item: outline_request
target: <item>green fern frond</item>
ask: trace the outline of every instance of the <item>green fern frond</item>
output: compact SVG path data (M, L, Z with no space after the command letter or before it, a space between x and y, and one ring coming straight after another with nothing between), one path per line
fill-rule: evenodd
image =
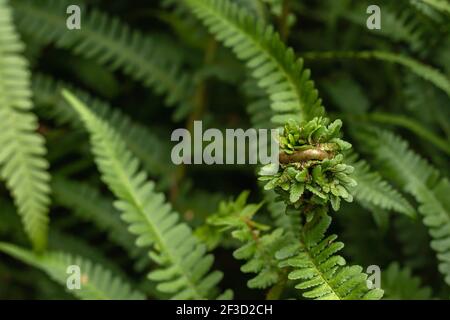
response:
M287 277L291 280L300 280L300 283L296 285L296 288L304 291L303 296L307 298L333 300L375 299L379 299L383 296L383 291L379 289L368 289L367 277L360 266L346 266L346 259L336 254L343 248L344 244L340 242L336 242L337 235L324 236L331 222L331 219L324 211L315 215L311 221L307 222L301 231L301 239L299 244L287 246L276 254L277 258L282 261L279 266L292 269Z
M313 82L310 79L310 71L304 68L302 59L297 59L293 50L285 45L271 26L266 26L263 21L258 21L244 9L227 0L183 0L204 23L216 37L220 41L226 46L232 48L239 59L246 61L246 65L252 72L252 76L258 80L258 84L270 97L272 108L280 113L274 117L274 121L280 125L290 118L301 120L309 120L317 116L322 115L324 111Z
M367 202L382 209L389 210L393 210L411 217L417 216L415 210L412 206L401 194L401 193L381 177L379 173L375 171L371 171L369 164L363 160L357 160L357 155L353 155L347 158L347 163L355 168L352 176L358 184L354 191L354 196L357 201Z
M125 74L151 88L158 94L167 96L165 103L169 106L178 105L182 110L189 109L186 105L190 103L191 95L193 91L193 80L191 76L180 71L180 63L176 60L172 59L171 48L164 47L161 42L155 41L139 31L132 29L117 18L109 16L95 9L82 8L82 28L78 30L68 30L66 26L66 8L73 3L68 0L15 0L12 5L17 15L18 28L23 33L31 36L36 40L46 43L53 43L57 48L68 49L84 58L91 59L114 70L122 70Z
M439 31L439 27L434 20L427 16L411 5L413 0L399 0L395 1L385 0L378 0L379 6L382 8L381 21L382 28L369 31L375 35L384 37L396 43L400 42L407 44L412 51L421 56L424 56L434 52L433 50L438 46L443 36ZM367 16L360 13L366 11L367 4L361 2L350 7L347 12L343 13L343 16L350 21L357 24L367 30L366 24Z
M134 237L128 233L125 223L120 218L119 214L108 199L101 196L97 190L89 185L74 181L69 180L63 177L55 176L52 182L52 189L56 204L61 205L69 209L78 217L85 221L91 221L101 230L107 232L111 240L118 244L131 254L135 251L134 241Z
M0 251L9 255L25 263L40 269L46 273L55 281L67 288L68 279L70 275L67 271L69 266L77 266L80 268L81 276L80 280L81 284L80 289L66 290L81 299L92 300L142 300L146 298L139 292L132 290L130 285L123 280L114 275L111 271L105 269L101 266L95 264L90 261L80 257L75 257L63 252L47 252L41 255L29 251L11 244L5 243L0 243Z
M151 247L150 256L162 268L149 273L149 279L159 282L158 290L172 294L174 299L202 299L211 297L215 292L214 288L222 277L222 273L217 271L209 273L214 259L212 255L206 254L206 247L198 242L188 225L180 222L177 213L173 212L169 204L165 203L163 195L155 192L153 182L147 182L147 176L145 172L139 170L139 161L128 151L124 142L116 132L104 121L99 118L71 94L66 91L63 95L79 114L91 135L92 148L103 180L119 200L114 204L122 213L122 219L129 224L129 231L137 236L136 245L143 247Z
M33 107L31 99L30 78L27 61L20 55L24 47L13 25L12 13L6 0L0 0L0 147L0 176L4 180L14 199L27 233L35 249L40 251L46 247L48 228L48 209L50 202L49 197L50 189L49 184L50 176L47 171L48 164L44 157L46 150L43 137L36 133L38 126L37 118L30 111Z
M247 204L248 192L243 192L236 200L227 202L220 203L218 212L208 218L207 223L213 226L219 227L222 232L229 231L233 237L244 244L233 252L233 256L239 260L248 260L245 264L241 266L241 271L245 273L254 273L258 274L247 282L248 288L258 288L262 289L267 288L276 284L281 280L281 275L282 271L278 268L278 262L275 257L275 253L287 244L289 237L283 234L283 230L279 229L268 232L269 227L256 222L253 218L260 208L262 204Z
M266 93L257 85L257 81L252 78L249 78L242 87L243 89L243 93L248 100L246 110L250 118L253 127L258 128L272 128L276 126L271 120L276 114L271 107L271 101L267 97Z
M98 190L87 184L69 180L60 176L55 176L52 182L52 189L55 203L67 208L75 215L82 220L93 223L98 229L107 233L111 241L123 248L136 262L135 269L140 271L148 267L150 262L147 256L145 248L137 248L134 243L136 239L127 231L127 226L120 218L119 212L115 209L111 200L100 195Z
M36 74L32 80L32 86L34 94L34 99L39 112L45 117L53 120L60 125L70 125L75 128L84 128L77 114L63 98L60 93L63 88L68 88L73 92L94 112L101 118L106 120L116 128L126 142L131 151L138 156L149 173L158 177L167 177L172 170L169 160L166 155L170 154L168 147L160 142L160 140L144 126L134 121L119 109L111 107L104 101L95 98L85 91L77 89L65 82L55 80L49 76L41 74Z
M377 51L341 52L335 51L337 52L315 52L305 53L304 57L308 59L374 59L398 64L403 66L420 77L430 82L445 92L450 98L450 79L438 70L434 68L407 56L385 51Z
M397 136L387 131L382 131L378 129L369 130L364 143L371 147L370 150L384 166L394 173L392 177L398 180L406 192L412 194L420 204L419 211L423 216L423 222L429 228L429 232L432 238L431 245L432 249L437 252L437 257L440 262L439 267L440 272L445 276L445 280L450 286L450 204L448 195L450 194L450 183L446 178L440 177L439 172L418 155L409 149L408 144L403 140Z
M450 111L448 107L448 97L441 91L428 82L416 75L411 73L405 74L403 93L404 91L406 109L418 119L421 119L421 122L426 124L431 129L436 129L437 125L444 131L448 139L450 139L450 123L446 120L450 118ZM428 112L423 112L425 106L427 106ZM449 145L446 143L446 150L450 149Z
M399 263L391 263L387 269L382 271L381 285L385 292L384 299L407 300L428 300L432 298L431 293L431 289L428 287L422 287L420 279L413 276L411 270L408 268L400 268Z
M450 14L450 4L448 1L444 0L419 0L424 3L438 10L439 11L445 12L446 14Z

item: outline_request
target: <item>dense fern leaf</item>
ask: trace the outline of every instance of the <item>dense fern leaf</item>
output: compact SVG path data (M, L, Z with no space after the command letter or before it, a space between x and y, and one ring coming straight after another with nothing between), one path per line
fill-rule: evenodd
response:
M91 135L92 147L103 180L119 200L114 204L122 213L122 219L130 225L129 231L137 236L136 245L143 247L152 247L150 254L152 259L162 267L150 273L149 278L160 283L157 288L163 292L171 293L174 299L201 299L210 297L216 285L222 277L221 273L217 271L209 273L213 260L212 255L207 255L205 246L197 241L188 225L179 222L179 217L164 200L164 195L155 192L153 182L147 182L147 176L145 172L139 171L139 163L126 148L125 144L118 134L105 122L99 118L70 93L65 92L64 96L79 114Z
M416 213L411 204L395 189L386 181L382 179L381 175L375 171L371 171L370 167L366 161L362 160L356 161L356 156L347 157L347 162L354 167L355 170L352 177L357 181L358 185L354 192L355 200L360 201L367 202L380 208L388 210L393 210L411 217L415 217Z
M217 39L223 42L225 46L232 48L238 58L247 62L247 66L252 72L252 76L258 80L258 85L265 90L270 97L273 109L279 113L273 120L280 125L290 118L302 120L309 120L317 116L322 115L324 111L313 83L310 79L310 71L304 68L302 59L297 59L292 49L286 47L272 27L265 25L263 21L258 21L244 9L228 0L183 0L216 36Z
M37 118L29 111L32 109L31 94L28 66L26 61L21 55L23 46L14 28L11 11L6 0L0 0L0 147L0 174L2 179L6 180L6 184L13 196L27 233L32 242L35 249L40 250L45 248L47 239L49 194L49 181L50 177L47 171L48 164L44 158L46 151L43 138L35 132L38 127Z
M248 288L257 288L264 289L276 284L282 280L280 275L284 272L278 268L278 262L275 257L275 253L288 243L287 242L291 238L285 234L281 228L268 232L269 227L256 222L253 218L260 208L262 204L247 204L248 192L243 192L236 200L227 202L220 203L218 212L208 218L208 223L214 226L221 228L221 231L230 231L232 236L244 244L233 252L233 255L236 259L248 261L241 267L241 271L245 273L254 273L258 274L247 282Z
M305 54L305 58L312 59L366 59L374 59L398 64L407 68L412 72L435 85L438 88L442 89L450 98L450 79L438 70L421 62L407 56L385 51L371 51L349 52L322 52L318 53L314 52Z
M125 223L121 220L117 211L112 205L108 198L102 197L97 190L89 185L69 180L65 178L55 176L52 182L53 195L55 199L55 203L63 206L69 209L78 217L84 221L91 221L101 230L107 232L111 240L118 244L133 256L137 256L134 244L134 237L128 233Z
M180 63L174 59L170 59L173 55L170 48L165 47L162 42L158 42L122 23L119 19L110 17L100 11L83 9L83 20L81 29L68 31L66 24L66 8L73 3L68 0L15 0L13 4L17 13L19 29L24 33L46 43L54 43L57 47L71 50L76 54L107 66L113 70L121 70L127 75L154 89L155 93L167 95L166 104L170 106L179 105L181 110L190 109L184 105L190 103L190 96L192 92L193 78L180 71Z
M95 300L142 300L145 298L142 294L131 289L130 285L123 280L115 276L112 272L81 257L74 257L69 254L61 252L46 252L45 254L39 255L8 243L0 243L0 251L8 254L30 265L38 268L42 270L50 276L54 280L67 288L68 279L70 275L67 271L70 266L79 266L81 274L80 289L66 289L80 299Z
M51 119L60 125L69 125L75 128L83 128L81 121L76 113L63 98L60 93L63 88L69 88L73 92L94 112L100 117L112 124L125 140L129 149L139 157L146 169L149 173L158 177L166 178L173 169L167 155L171 154L170 153L167 145L162 144L156 135L151 133L149 129L133 120L117 108L110 107L105 101L95 98L85 91L78 89L62 81L57 81L46 75L42 74L37 74L32 79L32 85L35 103L38 108L38 111L43 117Z
M437 257L440 262L439 268L440 272L444 274L446 282L450 285L450 204L448 194L450 194L450 184L448 180L439 176L439 172L431 166L422 158L409 149L407 143L390 132L375 129L369 131L369 135L365 135L365 143L371 147L370 151L391 171L395 173L391 177L396 178L403 187L405 191L411 193L421 205L418 210L423 216L423 222L429 229L430 234L433 239L430 246L437 252Z
M407 300L427 300L431 298L431 289L428 287L423 287L422 288L420 278L412 276L410 268L400 268L399 263L393 263L382 273L381 286L385 292L384 299Z
M303 227L300 244L288 246L281 250L277 254L277 258L283 260L280 264L281 267L287 267L293 269L287 277L291 280L301 280L296 288L304 291L303 296L307 298L334 300L375 299L379 299L383 296L383 291L379 289L368 289L367 279L367 275L363 273L361 266L346 266L346 259L336 254L345 246L340 242L335 242L337 235L324 236L331 222L331 218L323 212L315 215L313 219Z
M420 0L423 2L429 5L438 10L450 15L450 4L448 1L444 0Z

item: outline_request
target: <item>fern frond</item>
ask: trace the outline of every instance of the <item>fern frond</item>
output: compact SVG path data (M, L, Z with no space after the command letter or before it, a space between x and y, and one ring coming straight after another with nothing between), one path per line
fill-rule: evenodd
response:
M156 94L166 96L166 102L168 106L179 105L181 109L190 109L184 105L190 102L190 96L193 91L193 80L191 76L180 71L180 62L167 58L174 56L170 52L170 48L164 47L161 42L155 41L139 31L132 29L117 18L109 16L95 9L82 8L83 20L81 29L68 31L66 25L66 8L72 3L68 0L38 0L34 1L22 0L14 0L13 6L17 14L18 26L20 31L31 36L36 40L46 43L52 43L59 48L68 49L84 58L91 59L114 70L121 70L128 76L153 89Z
M252 76L258 80L258 84L270 97L272 108L280 113L274 117L274 121L280 125L290 118L301 120L308 120L323 114L324 110L313 83L310 79L310 71L304 68L302 59L296 59L293 49L287 48L273 28L256 19L244 9L227 0L183 0L204 23L216 37L220 41L226 46L232 48L237 57L246 62L247 67L252 71Z
M67 273L68 266L79 266L81 274L81 285L80 289L66 290L81 299L92 300L142 300L146 298L139 292L132 290L130 285L123 280L115 276L112 272L81 257L75 257L63 252L47 252L41 255L29 251L11 244L5 243L0 243L0 251L9 255L25 263L40 269L46 273L55 281L67 288L68 277L71 275Z
M403 66L420 77L430 82L445 92L450 98L450 79L438 70L434 68L407 56L385 51L370 51L348 52L315 52L305 53L304 57L308 59L374 59L398 64Z
M365 143L371 147L370 152L374 154L381 163L393 172L392 177L397 180L401 184L405 191L413 195L420 204L419 211L423 216L423 222L428 228L432 238L431 245L432 249L437 252L437 257L440 262L439 267L440 272L445 276L445 280L450 286L450 204L448 194L450 194L450 184L448 180L439 176L439 172L418 155L409 149L408 144L402 139L387 131L382 131L378 129L373 129L368 132L369 134L365 135Z
M354 196L357 201L367 202L382 209L389 210L393 210L411 217L417 216L415 210L412 206L401 194L401 193L381 177L381 175L376 171L372 171L368 163L363 160L357 160L357 155L353 155L346 158L347 163L355 168L352 176L358 184L354 191Z
M46 247L48 228L48 209L50 202L49 197L50 189L49 184L50 176L47 170L48 164L44 157L46 150L43 137L36 133L38 122L31 110L33 106L31 101L30 76L27 62L21 55L24 46L14 28L11 10L6 0L0 0L0 147L0 176L4 180L14 199L27 233L35 249L40 251Z
M379 289L368 289L367 280L367 275L362 272L361 266L346 266L346 259L336 254L343 248L344 244L340 242L336 242L337 236L333 234L325 238L325 233L331 223L331 219L324 211L315 215L310 222L306 223L301 232L301 239L299 244L287 246L276 254L277 258L281 260L280 267L286 267L292 269L287 277L291 280L301 280L295 287L304 291L303 296L307 298L319 299L336 300L373 299L379 299L383 296L383 291Z
M101 230L107 232L111 240L123 247L125 251L131 254L135 251L134 241L134 237L128 233L125 223L120 219L119 214L108 199L101 196L97 190L89 185L69 180L63 177L55 176L52 182L52 189L56 204L61 205L69 209L78 217L85 221L91 221Z
M103 180L119 200L114 204L122 213L122 219L129 224L129 231L137 237L136 244L141 247L151 247L150 256L162 268L149 273L149 279L160 282L157 290L172 294L174 299L202 299L210 297L216 285L222 279L222 273L209 271L214 260L212 255L206 254L206 247L197 241L188 225L180 222L178 216L164 200L164 195L155 192L153 182L147 182L147 176L145 172L139 170L139 161L128 151L124 142L116 132L104 121L99 118L71 94L66 91L64 95L73 108L78 112L91 136L92 148Z
M448 97L441 91L428 82L416 75L411 73L405 74L403 93L404 91L406 109L414 115L417 119L421 119L421 122L426 124L431 129L435 129L437 125L444 131L448 139L450 139L450 124L447 120L450 116L450 111L448 107ZM429 112L423 112L426 105ZM450 148L446 143L446 149Z
M266 93L257 85L257 81L252 78L249 78L242 87L243 89L243 93L249 101L246 106L246 110L250 118L253 127L258 128L272 128L276 125L271 121L276 113L272 110L271 105L271 101L267 97Z
M400 268L399 263L391 263L387 269L382 272L381 285L385 292L384 299L407 300L427 300L431 299L431 289L428 287L422 287L420 279L413 276L411 270L408 268Z
M52 119L59 125L69 125L77 129L84 128L77 114L63 98L60 93L63 88L68 88L73 92L94 112L101 118L106 120L116 128L126 142L131 151L138 156L149 173L158 177L165 177L174 169L170 167L170 162L166 155L170 154L168 146L161 143L159 139L144 126L134 121L119 109L111 107L104 101L95 98L85 91L77 89L65 82L53 79L52 77L42 74L37 74L32 79L32 85L35 103L42 116Z
M411 5L413 0L400 0L394 1L386 0L384 1L380 0L379 4L382 9L381 21L382 29L369 31L375 35L387 38L394 42L399 42L407 44L411 50L420 56L424 56L430 53L434 53L434 49L440 44L441 39L446 36L438 32L439 28L433 19L422 13ZM367 16L360 14L365 11L368 4L360 3L350 7L348 11L343 14L345 18L367 30L366 23Z
M213 226L219 227L222 232L229 231L233 237L244 244L234 251L233 255L236 259L248 261L241 267L241 271L245 273L254 273L258 274L247 282L248 288L258 288L263 289L274 285L280 282L282 270L278 269L278 262L275 257L275 253L287 244L289 237L285 235L282 229L278 229L273 231L262 234L263 231L268 231L269 227L256 222L253 218L260 208L262 204L247 204L248 192L243 192L236 200L227 202L221 202L219 206L218 212L208 218L207 223Z
M439 11L447 13L445 14L450 14L450 4L448 1L444 0L419 0L434 8L438 10Z

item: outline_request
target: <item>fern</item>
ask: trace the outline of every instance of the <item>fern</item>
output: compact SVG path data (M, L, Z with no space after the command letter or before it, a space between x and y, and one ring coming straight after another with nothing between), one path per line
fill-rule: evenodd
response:
M450 5L447 1L443 0L420 0L423 2L429 5L438 10L447 13L445 14L450 14Z
M446 95L439 90L416 75L412 74L406 74L404 82L404 93L406 105L406 109L410 112L417 118L419 118L428 125L429 129L436 129L437 125L443 130L448 138L450 138L450 124L446 120L450 116L450 112L446 106L448 97L447 99ZM425 104L430 110L430 112L424 113L422 109ZM443 149L448 151L449 147L447 143Z
M38 255L24 249L11 244L0 242L0 251L10 255L26 263L42 270L50 276L54 280L67 288L67 283L69 275L67 272L68 267L74 265L79 267L81 272L81 284L80 289L67 290L80 299L95 300L143 300L144 296L140 293L133 290L126 282L112 274L112 272L81 257L75 257L63 252L47 252L42 255Z
M450 98L450 79L438 70L409 57L385 51L361 51L359 52L322 52L318 53L314 52L304 54L304 57L308 59L352 59L374 59L398 64L407 68L420 77L430 82L445 92Z
M205 24L216 37L227 47L231 47L239 59L246 61L246 65L252 72L252 76L258 80L258 84L270 97L272 108L278 112L273 121L280 125L290 118L301 120L309 120L317 116L322 115L324 111L313 83L310 79L310 71L303 68L303 59L297 59L292 49L286 47L278 35L271 26L267 26L261 21L257 20L246 12L246 10L227 0L183 0Z
M136 154L143 163L147 171L156 176L167 176L172 169L166 155L169 154L168 147L162 144L159 140L157 136L141 124L137 123L117 108L113 108L103 101L95 98L85 91L77 89L62 81L57 81L43 74L37 74L33 79L32 85L35 102L38 107L38 111L45 117L53 120L60 125L70 125L74 128L83 128L82 124L76 113L67 103L62 97L60 93L63 88L69 88L100 117L105 119L113 125L119 132L126 142L131 151Z
M54 43L58 48L69 49L76 54L88 59L92 59L99 63L108 67L113 70L121 70L127 75L153 89L158 94L166 96L166 105L178 105L181 110L190 109L185 105L190 103L193 80L188 74L181 72L179 61L167 58L173 56L170 52L171 48L164 47L161 42L157 42L150 38L122 23L119 19L111 17L97 10L83 10L83 25L81 29L71 32L67 32L65 11L67 7L72 3L68 0L39 0L35 1L15 0L13 6L18 16L18 27L22 32L31 36L35 39L47 43Z
M6 181L7 186L11 192L28 235L35 249L42 250L46 247L48 226L49 186L50 177L47 171L48 164L44 157L46 153L43 137L35 132L38 127L37 118L31 113L32 105L28 66L26 60L20 55L24 47L17 34L13 25L11 11L6 0L0 0L0 147L0 177Z
M381 175L375 171L371 171L367 162L363 160L356 161L357 157L358 156L354 155L347 158L347 162L354 167L353 177L357 183L357 187L354 191L354 196L357 201L366 202L376 206L377 207L388 210L393 210L411 217L417 216L415 210L412 206L403 196L386 181L382 179Z
M291 280L301 280L295 287L304 291L303 296L307 298L334 300L375 299L379 299L383 296L383 291L379 289L368 289L367 279L367 275L362 272L362 268L358 266L346 266L346 260L337 254L343 247L343 243L334 241L338 238L335 234L325 237L325 233L331 223L331 219L325 212L317 213L310 222L306 223L301 232L300 244L288 246L279 251L276 256L280 261L280 267L287 267L293 269L287 277Z
M137 246L155 248L150 252L151 258L162 267L150 273L148 278L161 283L157 286L160 291L173 294L173 299L197 299L208 298L214 290L215 285L221 280L222 274L216 271L208 273L213 261L213 256L205 254L205 246L199 243L192 234L191 230L186 224L178 222L178 215L171 210L170 205L164 203L164 197L154 191L154 182L146 182L146 174L139 171L139 163L126 148L125 144L117 134L109 125L94 114L70 93L65 92L64 96L81 117L92 137L92 147L103 180L119 200L114 204L122 213L122 219L130 225L129 230L138 237L136 242Z
M119 214L111 204L110 200L99 195L98 190L86 184L79 183L55 176L52 182L52 187L55 203L63 206L69 209L73 208L73 213L83 221L92 221L100 230L108 232L110 239L122 247L131 254L135 256L134 237L127 232L125 223L120 219Z
M400 268L399 263L391 263L388 267L382 274L382 286L385 292L384 299L407 300L427 300L431 298L431 289L428 287L422 287L420 279L413 276L409 268Z
M275 257L275 253L287 244L289 237L283 234L283 229L278 229L271 232L267 232L269 227L252 220L254 216L260 208L262 204L246 204L249 193L244 191L235 201L223 202L220 204L218 212L208 218L208 223L213 226L220 227L221 232L230 231L233 237L244 244L232 253L236 259L248 261L241 267L241 271L245 273L254 273L258 274L247 282L248 288L267 288L276 284L282 279L282 272L278 267Z
M446 36L440 32L439 28L435 21L412 6L414 0L403 0L393 1L387 0L378 2L382 10L381 21L382 29L370 31L375 35L387 38L396 43L404 43L408 45L409 49L421 56L432 54L442 39ZM352 22L357 24L366 29L366 24L367 16L360 14L366 11L367 4L362 3L351 7L342 15Z
M445 276L445 281L450 285L450 263L448 259L450 252L450 204L447 196L450 192L450 182L445 178L439 177L439 173L423 159L408 148L408 144L398 137L387 131L375 130L370 130L365 142L372 147L371 152L390 170L395 172L394 176L406 191L414 196L420 204L419 211L423 216L423 222L429 228L429 232L432 238L431 247L436 251L438 260L440 261L439 268L440 272ZM398 157L400 153L403 157ZM380 145L379 141L383 141Z

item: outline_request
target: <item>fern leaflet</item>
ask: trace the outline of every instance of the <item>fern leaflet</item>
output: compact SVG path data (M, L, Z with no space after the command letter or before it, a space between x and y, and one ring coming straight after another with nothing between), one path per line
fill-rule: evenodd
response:
M132 290L129 284L116 276L110 271L83 258L72 256L69 254L61 252L47 252L41 255L26 250L11 244L0 242L0 251L8 254L26 263L42 270L50 276L54 280L67 288L68 279L68 275L67 271L69 266L79 266L81 274L80 289L68 290L68 292L72 293L77 297L81 299L92 300L143 300L145 297L139 292Z
M81 117L87 129L91 134L92 149L99 169L102 174L102 179L119 200L114 204L122 213L122 219L129 224L129 231L137 236L136 244L141 247L153 247L149 255L162 268L149 273L149 279L160 282L157 288L162 292L171 293L174 299L202 299L211 297L215 292L214 288L222 277L222 273L217 271L209 273L214 259L211 255L206 254L206 247L198 242L187 224L178 222L179 217L164 200L164 195L155 192L153 182L147 182L147 174L139 169L139 161L128 151L124 142L116 132L104 121L99 118L71 94L65 91L64 96ZM229 293L225 293L225 297L229 297Z
M302 59L297 59L292 49L286 47L278 35L271 26L266 26L263 21L258 21L244 9L227 0L183 0L219 40L223 42L225 46L232 48L238 58L247 62L247 66L252 72L252 76L258 80L258 84L270 97L272 108L277 111L278 115L274 116L273 121L279 124L285 123L289 118L301 120L308 120L323 114L324 110L313 83L310 79L310 71L304 68Z
M366 161L362 160L356 161L356 155L347 158L347 162L354 167L355 170L352 177L357 181L358 185L354 192L355 199L358 201L363 201L374 205L382 209L391 210L404 214L410 217L415 217L416 213L414 209L408 201L395 189L386 181L382 179L381 175L375 171L371 171L370 167Z
M370 128L365 136L365 143L373 147L369 150L393 173L393 175L403 187L405 191L413 195L421 205L418 210L423 216L423 222L429 229L429 233L433 239L431 243L432 249L436 251L438 260L440 261L439 268L440 272L445 275L445 280L450 286L450 204L448 196L450 193L450 184L448 180L439 176L439 172L431 166L423 159L408 148L408 144L400 138L389 132L376 129L370 130Z
M444 91L450 97L450 79L438 70L409 57L394 53L385 51L370 51L348 52L339 52L316 52L306 53L303 57L310 59L374 59L398 64L403 66L424 79L432 83L437 87Z
M171 172L170 161L164 156L170 153L168 148L159 141L159 139L144 126L136 122L118 109L110 106L104 101L95 98L85 91L77 89L62 81L55 80L48 76L43 74L38 74L33 77L32 85L35 103L38 108L38 112L44 117L54 120L59 125L70 125L75 128L83 128L79 118L76 113L67 103L62 97L60 93L63 88L68 88L73 92L100 117L107 120L112 125L116 128L126 142L131 151L139 157L148 172L152 175L166 177Z
M382 286L385 292L384 299L407 300L427 300L431 299L431 289L428 287L422 287L420 279L413 276L409 268L400 268L399 263L391 263L388 267L382 274Z
M336 254L345 246L340 242L335 242L337 235L331 235L325 238L325 233L331 223L331 218L324 212L317 212L311 221L306 223L301 232L300 243L288 246L279 251L276 256L281 260L280 267L287 267L293 269L287 277L291 280L301 280L296 288L304 291L303 296L307 298L334 300L375 299L379 299L383 296L383 291L379 289L368 289L367 279L367 275L363 273L361 266L346 266L346 259Z
M58 48L68 49L85 58L93 60L114 70L120 69L127 75L149 87L153 88L157 94L166 95L166 105L179 105L181 110L190 109L185 105L190 102L190 95L192 91L193 79L188 75L180 71L180 63L174 59L170 59L170 48L163 47L161 42L157 42L150 38L122 23L119 19L111 17L97 10L83 10L83 25L81 29L67 32L65 11L71 2L67 0L37 0L33 1L15 0L13 5L18 17L18 28L24 33L39 41L46 43L54 43Z
M50 188L49 184L50 176L47 171L48 164L44 157L46 153L43 137L36 133L38 126L37 119L30 111L33 107L31 99L30 79L27 62L21 55L23 45L14 29L11 11L6 0L0 0L0 147L0 177L6 181L7 186L11 192L28 235L35 249L42 250L46 247L48 228L48 213Z

